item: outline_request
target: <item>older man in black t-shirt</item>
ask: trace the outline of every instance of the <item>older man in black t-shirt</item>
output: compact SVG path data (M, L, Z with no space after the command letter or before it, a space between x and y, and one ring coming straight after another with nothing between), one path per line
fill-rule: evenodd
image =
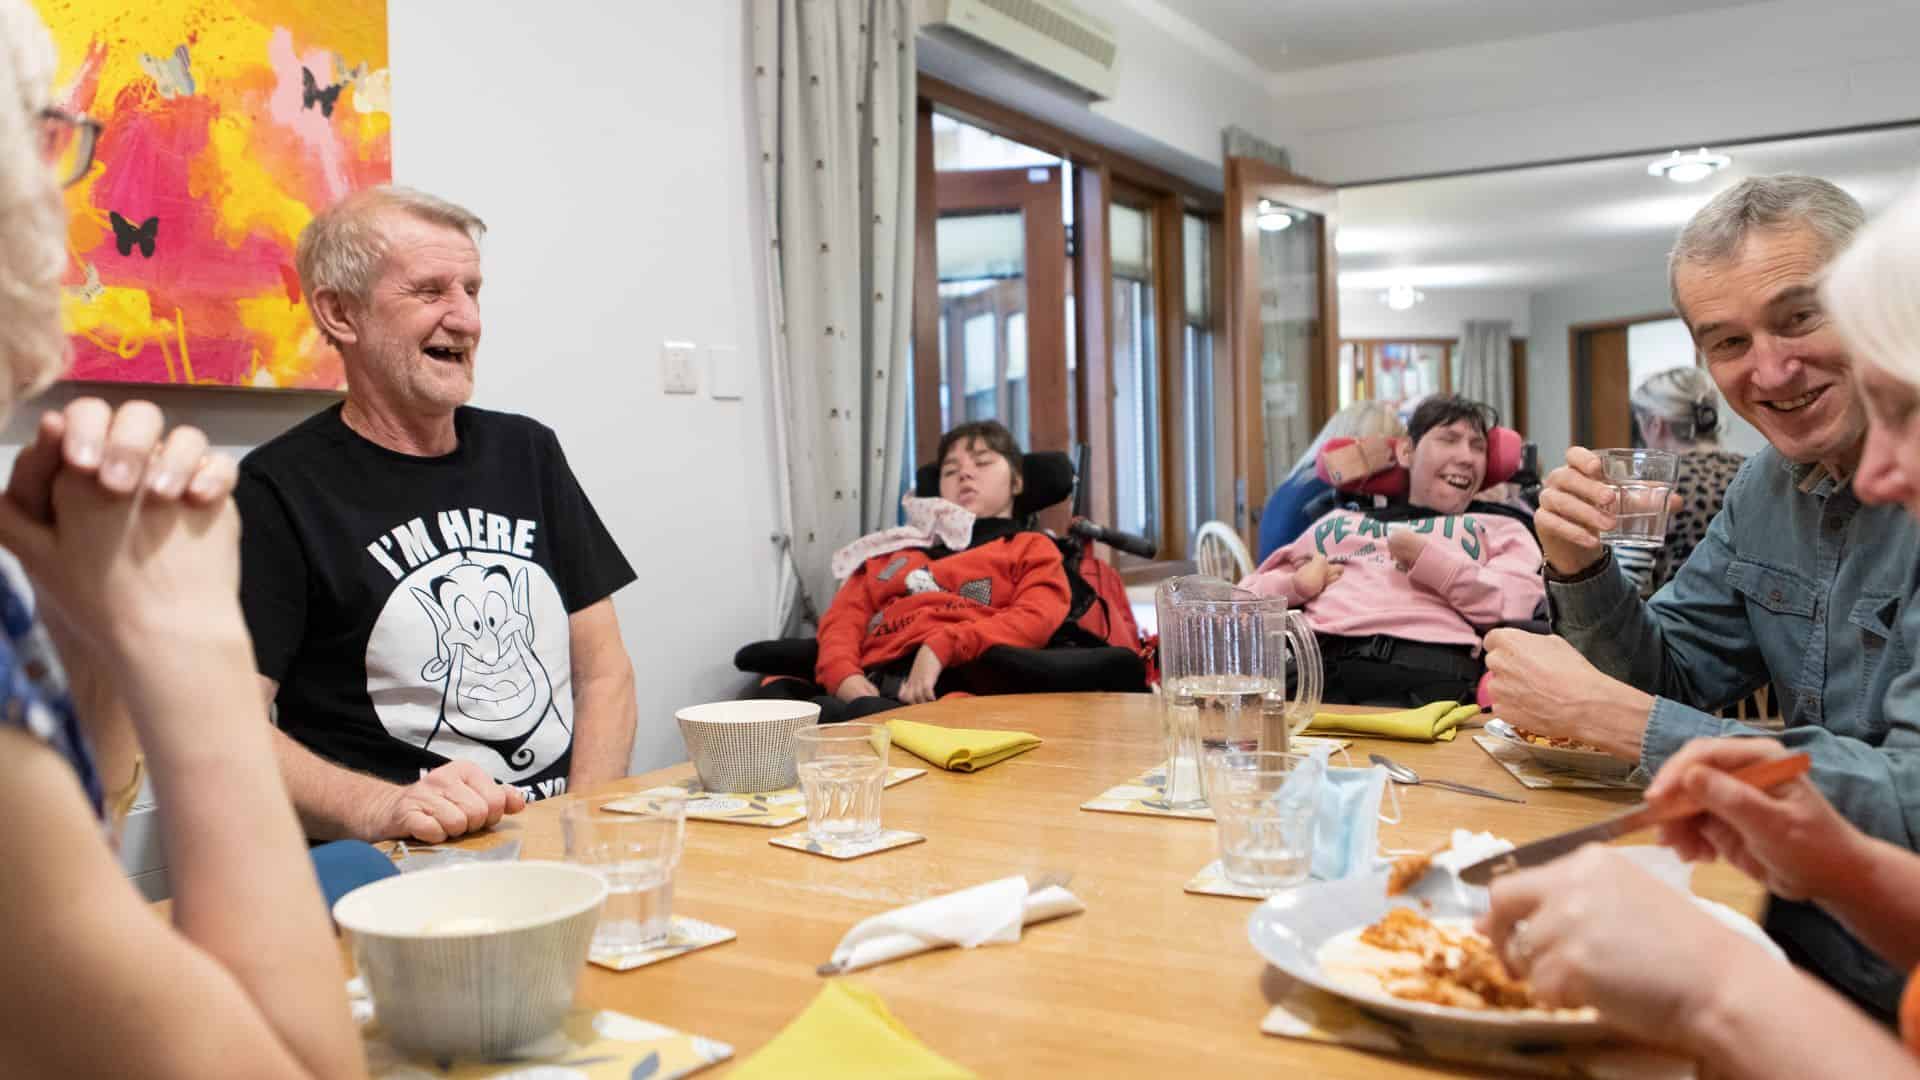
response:
M299 239L298 268L313 318L346 363L348 397L247 456L235 496L243 517L243 602L267 696L278 705L278 753L286 783L310 836L440 840L484 827L533 800L625 775L636 722L634 683L610 595L636 577L573 476L553 431L527 418L468 407L481 324L480 218L451 203L407 189L379 188L355 194L316 218Z

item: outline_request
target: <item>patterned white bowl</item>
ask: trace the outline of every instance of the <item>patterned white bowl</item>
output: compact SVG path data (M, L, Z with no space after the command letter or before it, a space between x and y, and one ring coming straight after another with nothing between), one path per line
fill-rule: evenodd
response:
M753 793L773 791L793 786L799 782L791 740L794 732L819 723L820 706L810 702L783 700L748 700L703 704L678 710L676 716L689 755L706 791L720 793Z
M468 864L399 875L357 889L334 904L334 920L352 935L355 957L374 1004L376 1019L392 1043L403 1051L437 1057L497 1057L557 1030L572 1004L607 890L604 880L588 869L560 862L528 861Z

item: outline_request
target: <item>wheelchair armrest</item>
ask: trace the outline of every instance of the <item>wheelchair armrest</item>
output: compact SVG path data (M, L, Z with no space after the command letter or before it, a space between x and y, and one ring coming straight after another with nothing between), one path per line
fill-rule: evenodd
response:
M814 680L818 654L818 643L815 638L798 639L777 639L752 643L736 651L734 662L736 669L745 673L772 676L786 676Z

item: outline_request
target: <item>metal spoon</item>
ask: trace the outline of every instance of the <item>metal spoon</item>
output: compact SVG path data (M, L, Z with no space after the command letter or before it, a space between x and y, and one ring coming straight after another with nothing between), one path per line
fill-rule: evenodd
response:
M1477 787L1445 780L1423 780L1415 771L1380 754L1374 753L1369 755L1369 759L1375 764L1385 768L1390 778L1400 783L1410 785L1427 785L1508 802L1524 804L1526 800Z

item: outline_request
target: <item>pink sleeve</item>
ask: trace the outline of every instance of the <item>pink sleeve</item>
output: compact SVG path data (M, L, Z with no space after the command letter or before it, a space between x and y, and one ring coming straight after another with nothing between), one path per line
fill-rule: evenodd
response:
M1446 598L1468 624L1481 628L1529 620L1545 597L1545 585L1540 573L1542 557L1540 548L1525 525L1504 520L1488 526L1484 533L1489 549L1486 563L1477 562L1455 544L1441 542L1436 534L1408 572L1412 581Z
M1291 607L1303 602L1293 588L1294 562L1306 555L1303 545L1309 545L1313 529L1309 528L1295 542L1275 550L1258 568L1239 583L1240 587L1252 591L1261 596L1285 599Z

